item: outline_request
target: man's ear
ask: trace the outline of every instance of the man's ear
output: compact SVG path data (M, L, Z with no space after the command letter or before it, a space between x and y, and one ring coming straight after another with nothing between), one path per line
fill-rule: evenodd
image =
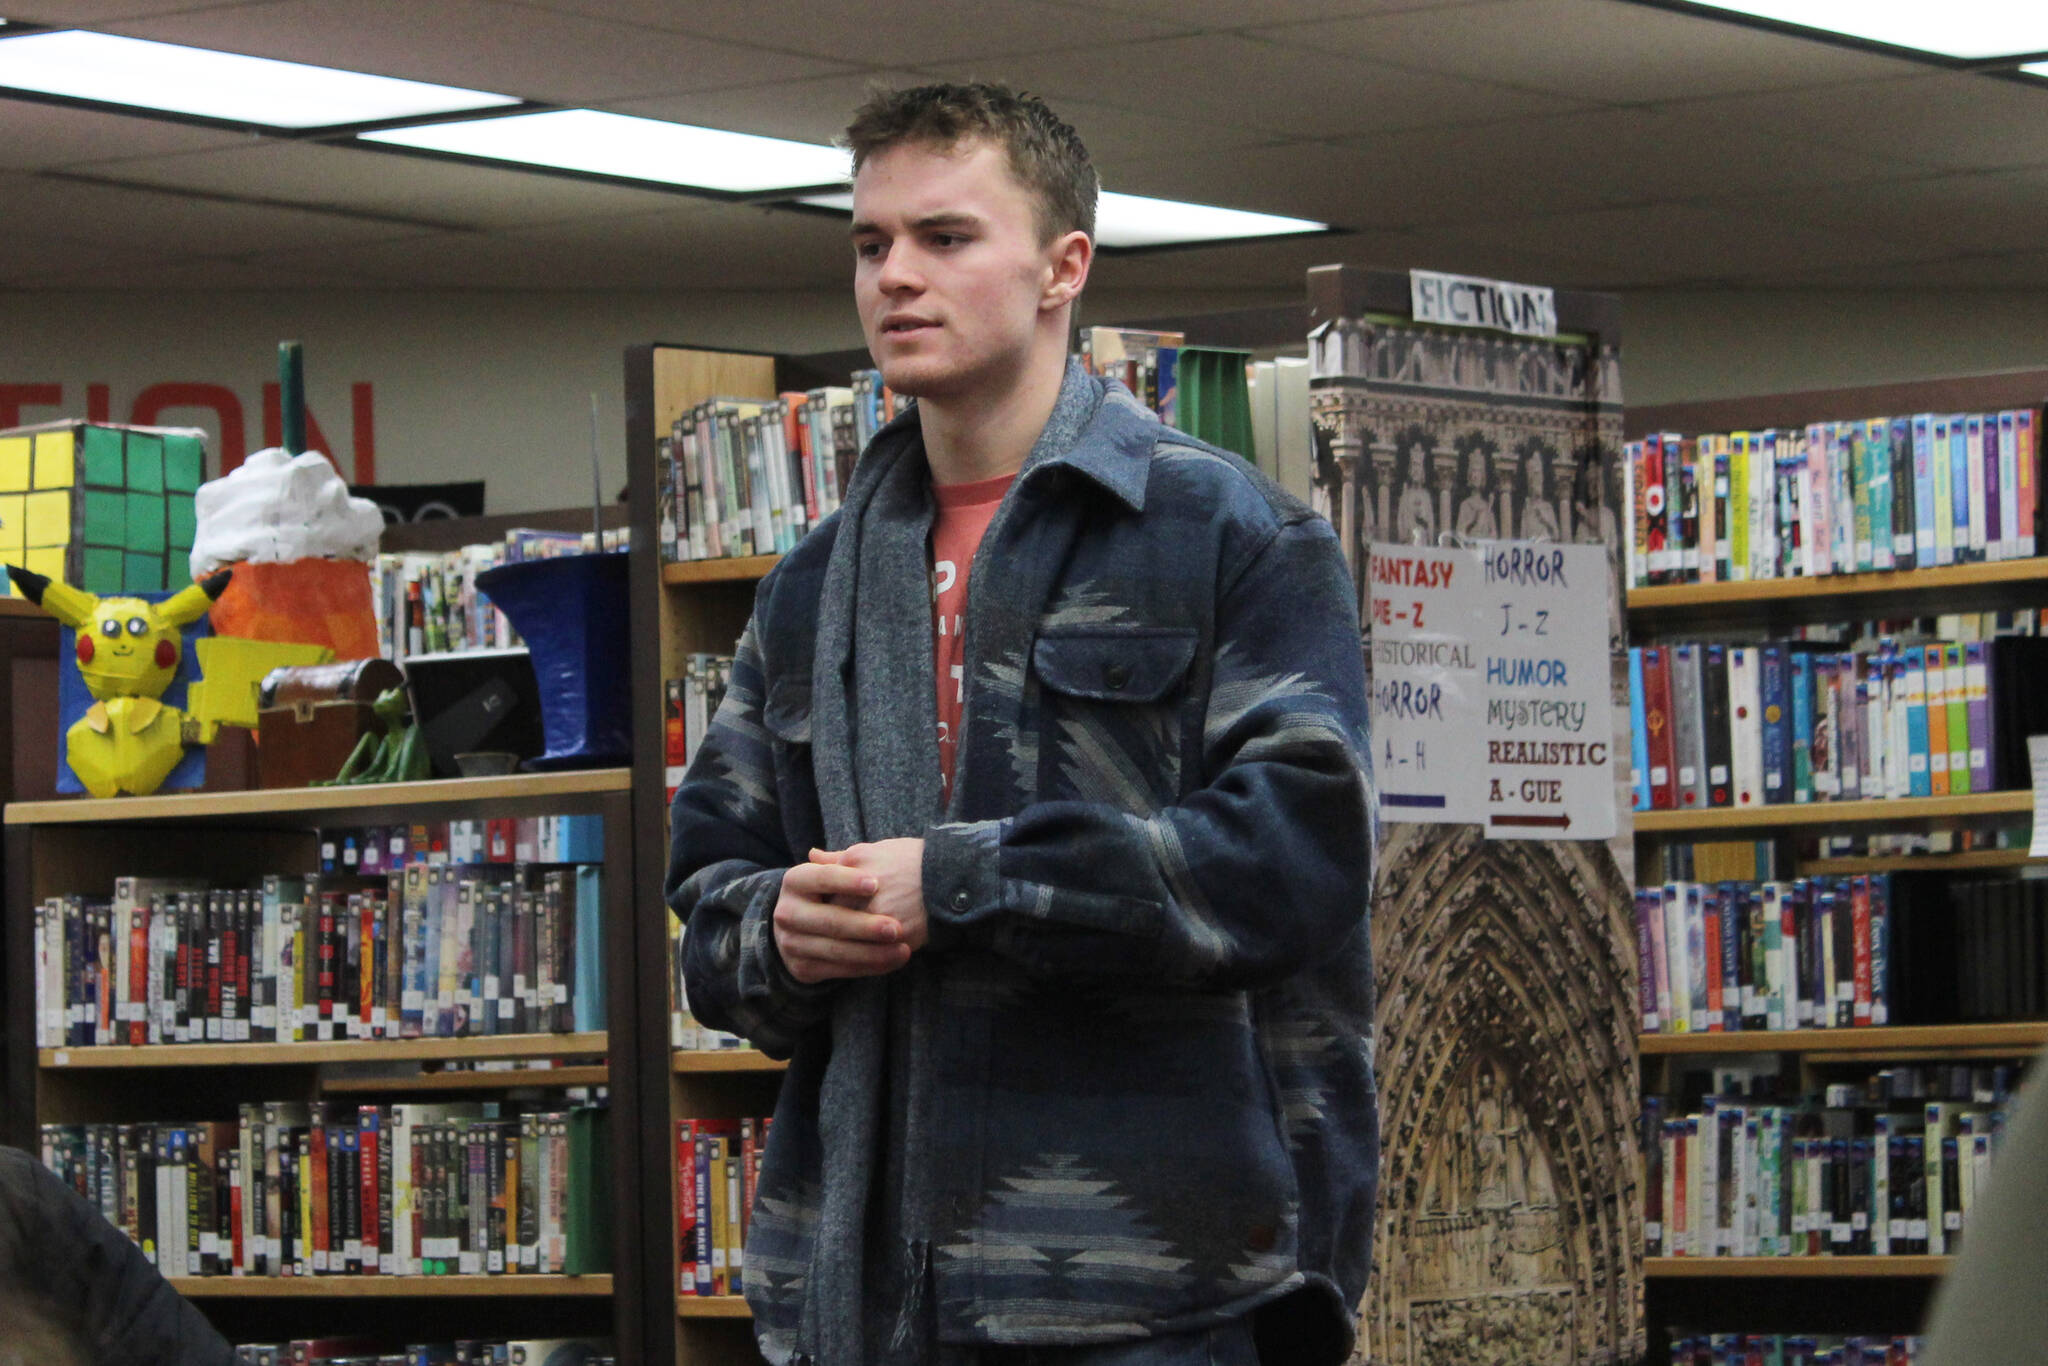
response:
M1063 308L1073 303L1085 287L1093 260L1095 245L1088 233L1077 230L1065 234L1048 247L1050 271L1041 299L1041 309L1048 310Z

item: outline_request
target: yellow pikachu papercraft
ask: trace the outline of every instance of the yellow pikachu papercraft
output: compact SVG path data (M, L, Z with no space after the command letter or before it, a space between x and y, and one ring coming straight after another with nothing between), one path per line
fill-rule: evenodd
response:
M23 596L77 632L77 665L95 704L67 732L67 760L81 783L95 797L153 793L178 765L184 753L184 713L159 701L176 675L181 655L181 628L203 617L227 586L232 574L224 570L155 604L136 597L102 597L9 564L6 571Z

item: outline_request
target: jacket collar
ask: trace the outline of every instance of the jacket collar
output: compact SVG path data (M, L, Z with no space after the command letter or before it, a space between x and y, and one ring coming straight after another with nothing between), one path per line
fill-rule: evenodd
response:
M1120 383L1091 375L1071 356L1049 422L1020 469L1020 479L1046 466L1070 467L1122 501L1131 511L1143 511L1153 448L1163 430L1158 419ZM879 479L882 469L907 447L922 444L918 409L914 406L879 430L853 474L856 483Z

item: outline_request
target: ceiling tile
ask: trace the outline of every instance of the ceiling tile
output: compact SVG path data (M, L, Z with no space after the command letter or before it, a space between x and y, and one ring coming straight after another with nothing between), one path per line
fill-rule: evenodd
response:
M1623 7L1610 0L1507 0L1434 9L1397 11L1249 30L1273 41L1437 73L1601 101L1640 103L1695 96L1821 86L1926 74L1922 65L1727 22L1641 6Z
M1002 79L1043 92L1057 109L1060 97L1090 100L1170 118L1263 130L1278 136L1302 138L1343 137L1386 130L1533 116L1585 107L1582 101L1392 68L1231 35L1219 34L1010 58L975 70L943 70L948 79Z
M56 168L118 157L157 156L214 148L248 145L249 138L231 132L25 100L0 99L0 170L27 170Z
M2045 241L2042 225L2048 218L2048 170L2008 172L1966 172L1832 186L1745 197L1731 209L1739 213L1790 217L1816 224L1841 224L1930 251L1985 253L2019 252L2040 246Z
M703 202L668 193L353 147L265 139L229 150L101 163L90 168L93 176L318 207L334 206L446 228L499 228L642 212L678 211Z
M768 291L845 286L851 311L851 260L843 219L741 206L711 205L701 211L645 214L459 239L448 236L338 248L330 254L334 263L359 274L365 283L445 288L579 289L612 288Z
M1947 72L1913 78L1810 91L1780 93L1702 102L1748 124L1761 135L1792 130L1812 141L1930 167L1973 170L2048 164L2048 82L2023 82L1980 75Z
M1003 0L999 3L962 3L958 0L886 0L860 5L821 6L813 0L647 0L519 0L552 10L639 24L707 38L834 59L898 65L960 60L1099 44L1106 40L1094 11L1041 0ZM1127 42L1189 32L1194 26L1167 14L1119 19L1113 41Z
M342 6L319 0L274 0L264 4L102 25L109 30L149 38L464 87L552 102L575 103L793 79L846 69L846 63L703 40L684 42L649 28L479 0L353 0Z
M814 143L830 143L842 134L854 110L867 96L871 81L898 87L918 85L926 79L908 71L883 70L855 72L714 91L664 95L608 102L603 107L622 113Z
M54 27L85 26L131 19L206 9L226 9L254 3L258 0L30 0L25 11L10 2L6 17L16 22Z
M1882 265L1840 266L1774 275L1767 280L1737 281L1766 287L1796 289L1922 290L2003 292L2012 290L2048 288L2048 252L1978 254Z
M1619 288L1736 278L1761 278L1821 267L1908 260L1926 253L1836 224L1813 225L1778 216L1737 214L1715 207L1667 204L1645 205L1517 221L1477 221L1461 225L1447 235L1459 241L1520 247L1573 263L1578 281L1594 287Z
M1150 17L1185 23L1206 30L1231 30L1259 25L1392 12L1444 8L1489 2L1485 0L1264 0L1252 7L1239 0L1085 0L1086 9L1099 14Z
M1461 129L1432 129L1377 135L1347 143L1365 153L1358 181L1334 180L1326 194L1369 196L1383 217L1363 221L1455 224L1471 214L1490 219L1568 207L1654 202L1912 174L1912 168L1855 150L1825 145L1757 124L1735 106L1712 102L1666 109L1607 110Z
M5 218L31 224L51 237L175 256L236 256L258 252L275 253L325 249L338 244L395 236L392 224L323 213L190 198L171 193L88 184L39 176L0 176L0 199Z

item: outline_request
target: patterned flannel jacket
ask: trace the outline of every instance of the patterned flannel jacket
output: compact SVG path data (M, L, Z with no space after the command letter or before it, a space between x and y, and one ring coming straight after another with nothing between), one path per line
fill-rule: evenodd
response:
M971 576L963 730L952 806L925 830L924 884L942 1022L930 1044L930 1171L930 1270L941 1341L1081 1343L1196 1329L1252 1312L1265 1361L1314 1366L1349 1354L1369 1262L1378 1152L1367 909L1374 821L1365 682L1355 595L1331 526L1244 462L1161 424L1119 385L1096 386L1080 437L1064 451L1033 451L980 547ZM669 902L685 922L684 979L695 1016L791 1061L764 1159L744 1275L764 1351L775 1363L817 1360L816 1329L803 1304L819 1256L819 1168L831 1152L832 984L797 984L776 953L770 921L783 870L820 846L842 793L820 789L811 722L815 687L847 687L852 670L815 659L821 615L854 607L822 600L840 515L834 514L762 581L719 708L673 804ZM860 470L919 442L914 413L878 433Z

